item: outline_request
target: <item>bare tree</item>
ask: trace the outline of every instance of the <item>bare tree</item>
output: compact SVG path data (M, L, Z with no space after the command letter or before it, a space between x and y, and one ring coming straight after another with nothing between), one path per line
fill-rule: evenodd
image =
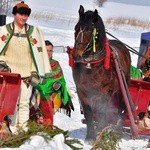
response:
M107 0L96 0L94 1L95 3L98 7L102 7L103 5Z
M18 1L20 0L0 0L0 14L3 15L8 15L12 10L13 5Z

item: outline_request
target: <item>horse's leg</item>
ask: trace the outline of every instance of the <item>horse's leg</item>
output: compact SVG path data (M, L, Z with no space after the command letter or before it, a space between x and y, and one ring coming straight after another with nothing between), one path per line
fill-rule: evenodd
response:
M104 95L99 99L97 99L95 107L96 113L95 111L96 115L96 119L95 119L97 124L96 127L96 132L98 132L102 130L102 129L108 125L107 118L108 101L109 100L108 96Z
M86 140L89 141L95 138L94 128L93 123L93 113L90 100L91 100L84 92L77 88L77 91L81 106L82 106L83 112L85 119L85 120L87 127L87 131Z
M95 135L94 127L93 120L93 113L92 109L90 105L83 105L83 109L84 115L86 121L87 127L87 131L86 140L89 140L87 141L95 139L96 136Z

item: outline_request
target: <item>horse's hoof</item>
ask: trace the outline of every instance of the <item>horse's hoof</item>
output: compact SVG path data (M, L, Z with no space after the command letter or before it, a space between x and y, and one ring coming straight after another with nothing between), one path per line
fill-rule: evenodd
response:
M121 127L117 125L112 125L111 128L112 131L117 135L119 139L123 137L123 127Z
M81 122L84 124L86 124L86 119L81 119Z
M95 139L90 138L86 138L85 141L86 144L91 145L93 144L94 140Z

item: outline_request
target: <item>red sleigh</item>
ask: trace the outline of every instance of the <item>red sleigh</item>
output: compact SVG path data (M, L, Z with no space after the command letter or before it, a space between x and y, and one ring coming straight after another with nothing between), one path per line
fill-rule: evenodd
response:
M140 135L150 135L150 128L145 126L141 127L139 123L142 122L147 112L147 110L150 104L150 82L146 82L141 80L131 80L131 83L129 89L132 99L133 102L136 110L135 113L133 113L135 120L138 119L137 122L138 120L137 124L139 128L139 131L138 131ZM129 121L129 116L127 113L125 120L125 127L131 127L130 120Z
M14 112L16 105L20 90L21 86L21 78L19 74L10 73L4 72L0 72L0 123L5 119L3 118L7 115L11 115L15 113Z

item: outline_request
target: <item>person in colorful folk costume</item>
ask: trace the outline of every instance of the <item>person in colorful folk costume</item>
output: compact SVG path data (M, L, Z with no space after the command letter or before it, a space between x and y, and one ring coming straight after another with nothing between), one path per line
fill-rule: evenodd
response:
M145 58L142 59L142 68L141 66L142 72L144 76L143 80L146 81L150 82L150 47L148 47L148 49L146 53Z
M49 77L51 80L50 84L52 88L49 89L50 99L45 99L41 98L39 106L40 112L42 114L43 118L42 120L44 124L49 124L53 125L53 112L55 112L61 107L63 107L67 112L70 117L71 109L74 110L73 105L71 101L71 99L69 95L68 90L66 87L66 83L64 78L62 69L58 61L54 59L53 58L53 45L50 41L46 40L45 39L46 48L48 53L49 59L50 64L52 72L51 71L51 76Z
M63 72L61 67L58 61L54 59L53 58L53 45L50 41L46 40L45 41L46 47L49 59L50 65L52 70L53 76L53 78L61 78L59 77L63 76Z
M14 15L14 20L13 22L3 26L0 29L0 60L5 61L7 65L11 68L11 72L14 73L20 74L22 79L21 84L21 89L17 104L16 105L16 109L14 115L9 115L8 117L11 121L10 125L10 129L12 133L17 133L20 129L25 131L28 130L27 123L27 122L29 118L29 104L30 98L32 91L32 87L30 84L30 80L32 76L33 76L38 78L38 74L41 77L45 77L45 75L48 75L51 71L51 69L49 65L49 61L48 56L45 45L43 34L39 28L33 26L26 23L31 12L31 10L27 4L26 4L22 1L14 6L12 11L13 17Z

